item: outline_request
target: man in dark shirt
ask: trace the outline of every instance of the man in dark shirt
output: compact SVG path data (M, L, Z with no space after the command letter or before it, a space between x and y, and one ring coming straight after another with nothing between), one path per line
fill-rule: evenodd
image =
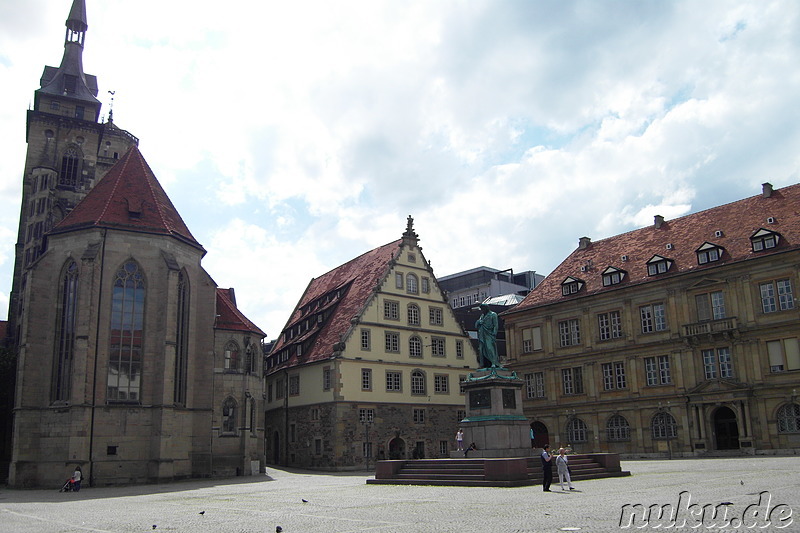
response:
M543 470L543 491L550 492L550 488L552 481L552 457L549 453L549 445L545 444L543 451L541 455L541 459Z

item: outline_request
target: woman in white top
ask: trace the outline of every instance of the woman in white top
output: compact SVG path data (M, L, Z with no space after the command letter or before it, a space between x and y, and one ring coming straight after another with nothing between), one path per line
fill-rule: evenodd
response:
M571 483L570 473L568 467L568 459L566 455L566 451L564 448L560 448L558 457L556 458L556 462L560 485L563 492L564 488L564 482L565 477L569 488L569 490L575 490Z

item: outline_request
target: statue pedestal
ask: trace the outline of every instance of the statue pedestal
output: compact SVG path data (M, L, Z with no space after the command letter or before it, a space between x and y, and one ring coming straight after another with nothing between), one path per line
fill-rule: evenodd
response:
M466 418L461 421L460 426L464 432L464 448L475 442L477 449L468 452L467 458L497 458L528 457L532 455L530 436L530 425L522 410L522 389L524 382L516 376L516 372L500 367L477 370L469 374L463 384L466 400ZM451 452L451 457L464 457L463 452Z

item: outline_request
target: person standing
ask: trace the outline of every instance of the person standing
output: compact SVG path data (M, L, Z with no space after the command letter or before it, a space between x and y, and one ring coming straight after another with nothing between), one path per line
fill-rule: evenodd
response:
M81 489L82 472L80 466L77 464L74 472L72 478L73 484L72 482L73 491L77 492Z
M462 428L459 428L459 429L456 435L457 450L459 451L463 451L464 450L463 445L463 436L464 436Z
M550 492L550 488L552 481L552 457L549 453L549 445L545 444L543 451L541 455L541 459L543 471L543 491Z
M558 457L556 459L557 472L559 477L560 486L562 491L564 490L564 479L566 478L569 490L577 490L572 485L568 464L568 460L565 448L560 448Z

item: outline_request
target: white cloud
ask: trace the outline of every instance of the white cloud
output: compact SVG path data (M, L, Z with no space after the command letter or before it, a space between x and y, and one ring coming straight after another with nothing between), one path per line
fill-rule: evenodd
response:
M654 213L670 218L758 193L758 184L770 180L777 188L800 179L800 121L797 29L800 7L792 1L686 2L425 2L359 1L241 2L222 7L208 0L191 3L141 0L134 11L123 0L90 1L84 66L99 78L104 103L115 89L115 122L141 138L141 149L196 237L209 251L203 265L220 284L236 286L240 307L267 332L275 336L310 279L367 250L400 237L411 213L426 254L440 276L479 265L549 272L574 248L580 235L598 239L651 223ZM0 139L9 155L0 161L0 223L14 229L24 157L24 113L44 64L58 65L66 3L37 1L18 6L0 5L0 74L6 82L0 108ZM0 235L4 249L12 250L14 234ZM8 260L0 271L10 281Z

